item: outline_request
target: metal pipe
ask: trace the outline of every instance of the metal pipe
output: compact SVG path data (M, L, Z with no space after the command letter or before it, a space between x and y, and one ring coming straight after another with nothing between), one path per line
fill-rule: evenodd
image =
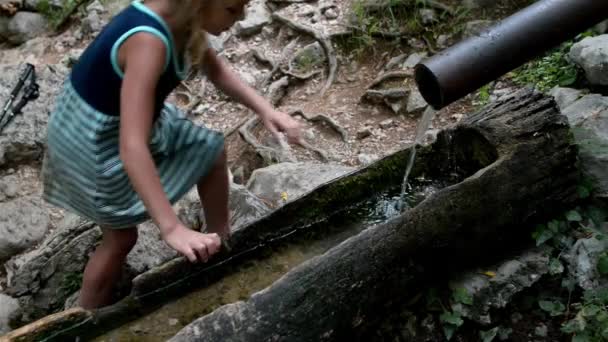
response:
M419 63L415 68L415 81L424 99L435 109L440 109L474 91L565 41L573 38L578 34L600 22L608 17L608 0L540 0L503 20L478 35L465 40Z

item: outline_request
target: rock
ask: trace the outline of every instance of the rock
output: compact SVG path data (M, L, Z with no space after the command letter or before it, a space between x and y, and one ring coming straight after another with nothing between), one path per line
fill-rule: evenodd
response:
M129 271L134 276L142 273L160 265L178 256L177 252L167 245L161 237L159 228L149 220L138 227L138 237L137 242L127 257L127 263Z
M553 96L559 108L562 110L580 98L582 94L582 91L577 89L559 87L555 87L548 93Z
M606 21L601 22L594 27L595 31L599 34L603 34L608 33L608 20L604 20Z
M101 4L99 0L96 0L94 1L86 7L87 12L96 12L99 14L104 14L102 13L108 12L107 11L103 5Z
M423 25L430 25L438 21L437 14L437 12L433 9L425 8L419 10L419 14L421 21Z
M587 80L593 85L606 86L608 85L608 34L594 37L588 37L573 45L570 51L569 56L573 62L577 64L584 69Z
M464 305L460 307L464 316L480 324L488 325L492 323L490 312L492 310L504 308L513 296L536 283L541 277L549 272L549 259L546 252L543 248L536 248L525 252L514 260L509 260L491 268L496 274L493 278L483 274L485 270L477 270L467 274L453 281L450 285L452 289L465 289L473 299L472 305Z
M296 52L292 60L289 62L291 67L297 70L305 71L309 71L318 65L321 65L324 61L326 57L324 50L318 42L316 42L306 46L300 50Z
M254 194L248 190L245 186L237 184L231 184L229 207L231 215L230 222L232 231L238 230L255 220L265 215L270 211L270 207Z
M356 136L357 139L360 140L364 139L372 135L373 134L370 127L363 127L363 128L357 131Z
M403 68L414 68L421 61L428 56L428 52L422 52L420 53L415 53L411 54L403 64Z
M87 15L82 21L82 25L81 27L83 34L93 34L98 32L104 27L105 23L100 17L97 11L90 11Z
M562 113L568 117L576 142L579 146L579 157L583 174L594 183L594 196L604 198L608 197L608 177L606 170L608 167L608 98L597 94L591 94L583 97L573 103L562 110Z
M470 9L489 8L495 7L500 4L503 3L507 3L508 0L463 0L462 5L466 8Z
M262 30L262 27L271 22L271 14L266 5L265 1L261 0L254 1L250 3L246 9L246 15L244 20L237 22L235 26L237 34L241 36L249 36L258 33Z
M413 88L410 93L409 97L408 98L407 105L406 109L408 113L415 113L423 111L428 105L417 88Z
M247 188L254 194L263 200L269 201L273 203L280 203L286 201L291 201L312 190L318 186L354 170L354 168L339 165L307 163L280 163L256 170L252 173L251 177L247 184Z
M450 35L443 34L438 36L436 41L437 47L441 48L445 48L448 47L449 41L451 39Z
M12 330L10 323L14 318L16 316L20 314L20 308L19 304L17 300L4 294L0 293L0 335L6 334Z
M329 20L337 19L339 16L338 12L337 12L336 8L332 7L330 7L323 13L325 17Z
M465 39L473 36L477 36L483 33L487 29L491 27L495 23L490 20L475 20L466 23L463 33L463 39Z
M232 178L232 182L236 184L244 184L245 182L245 173L244 168L243 166L239 166L233 173Z
M72 215L68 215L55 231L43 241L41 245L36 249L12 259L6 265L8 278L7 293L18 299L23 309L23 319L27 322L39 318L64 307L67 298L79 289L83 270L89 255L101 236L99 228Z
M608 248L608 240L606 239L598 240L594 237L591 238L578 240L572 247L565 257L568 265L568 271L574 278L579 286L586 290L596 289L602 285L603 281L597 269L598 259Z
M0 170L8 164L14 164L40 161L46 141L46 128L49 112L53 107L56 95L61 88L67 69L60 65L51 65L49 66L40 66L36 68L37 81L40 87L40 95L38 99L29 102L23 109L23 114L16 116L0 135ZM6 99L23 69L22 65L12 64L14 65L0 65L0 89L0 99Z
M548 329L546 325L542 323L541 323L536 327L535 328L535 335L539 337L547 337L548 331Z
M209 47L213 49L218 52L222 52L224 49L224 40L219 36L217 36L210 34L207 35L208 43Z
M48 22L45 17L40 14L31 12L19 11L12 18L0 17L0 40L6 40L13 44L21 44L29 40L43 35L47 32L49 27Z
M49 217L41 202L40 197L24 197L8 202L0 203L0 262L3 262L33 246L43 238L48 229L49 221Z
M358 160L361 165L368 165L372 163L377 159L378 159L378 156L374 154L362 154L364 153L360 154L357 157Z
M380 122L379 125L382 129L387 129L393 127L395 124L393 120L391 119L387 119Z
M67 54L65 54L61 61L63 65L64 65L68 68L72 68L78 61L84 50L85 49L72 49L74 50L70 50Z
M0 202L4 201L7 199L11 199L15 198L18 194L18 187L19 181L17 176L13 175L9 175L1 178L0 181Z
M304 132L304 136L306 140L311 142L315 140L315 135L314 128L310 128Z
M399 55L390 59L388 63L386 64L385 69L388 70L392 69L403 63L402 62L409 56L406 54L403 54Z

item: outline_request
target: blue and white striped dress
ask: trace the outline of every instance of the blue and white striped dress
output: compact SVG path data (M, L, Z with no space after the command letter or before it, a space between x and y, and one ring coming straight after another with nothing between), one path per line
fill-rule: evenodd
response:
M109 22L83 54L66 81L51 114L47 130L47 146L43 166L43 198L51 204L71 211L104 227L115 228L132 227L150 218L143 203L133 188L119 156L120 92L122 73L116 59L118 48L130 35L142 31L157 35L167 46L167 65L158 85L155 104L155 120L149 146L164 190L170 202L174 203L194 187L199 180L209 172L223 148L224 139L222 134L191 122L174 106L163 101L179 83L185 74L178 58L170 31L162 19L140 2L136 1Z

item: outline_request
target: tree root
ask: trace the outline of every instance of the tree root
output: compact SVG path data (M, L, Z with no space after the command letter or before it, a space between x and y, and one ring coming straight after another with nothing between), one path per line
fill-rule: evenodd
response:
M310 35L318 41L323 48L327 58L329 66L328 65L329 71L325 84L320 93L321 97L329 89L335 80L338 66L336 54L335 53L330 38L324 34L315 30L309 26L303 25L275 12L272 16L275 19L291 28Z
M313 116L309 116L304 113L302 109L296 109L289 112L290 116L300 116L306 120L310 122L325 122L338 133L339 133L343 141L347 142L348 138L348 134L346 130L339 124L335 120L328 116L323 114L318 114Z
M397 78L406 78L412 76L411 72L403 71L391 71L378 76L377 78L373 80L367 88L368 89L375 87L384 82L387 80Z

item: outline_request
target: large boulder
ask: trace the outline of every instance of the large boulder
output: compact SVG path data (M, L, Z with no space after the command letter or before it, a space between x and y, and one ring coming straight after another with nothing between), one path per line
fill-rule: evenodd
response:
M10 323L14 318L15 316L19 314L20 308L18 301L15 299L6 295L0 293L0 335L5 334L12 330Z
M32 247L42 239L48 230L49 224L49 216L38 197L29 196L27 197L19 198L8 202L0 203L0 262L4 262L13 256L18 254Z
M49 114L53 107L55 101L55 97L62 88L62 84L68 70L60 65L36 65L36 71L37 81L40 87L40 95L38 99L29 102L23 110L21 115L16 116L0 135L0 169L19 163L28 163L41 160L46 140L46 130ZM0 65L0 97L3 101L7 99L23 69L23 65L17 64L10 65Z
M276 205L295 199L308 192L320 185L354 170L354 168L340 165L308 163L291 163L287 162L272 165L267 167L255 170L252 174L247 184L247 188L254 194L260 198Z
M245 19L236 23L235 27L238 34L242 36L247 36L259 33L265 25L270 23L272 19L271 14L269 10L266 5L266 0L255 0L250 3L246 9Z
M581 165L585 176L589 178L594 183L596 196L604 198L608 196L608 175L605 170L608 169L608 98L597 94L590 94L579 99L562 109L562 113L567 116L572 128L573 133L580 150Z
M593 85L604 86L608 86L608 34L604 34L596 37L588 37L573 45L570 51L569 55L572 61L584 69L587 80Z
M13 44L21 44L29 40L43 35L48 31L49 25L47 19L39 13L20 11L12 17L0 17L0 41L5 40Z

